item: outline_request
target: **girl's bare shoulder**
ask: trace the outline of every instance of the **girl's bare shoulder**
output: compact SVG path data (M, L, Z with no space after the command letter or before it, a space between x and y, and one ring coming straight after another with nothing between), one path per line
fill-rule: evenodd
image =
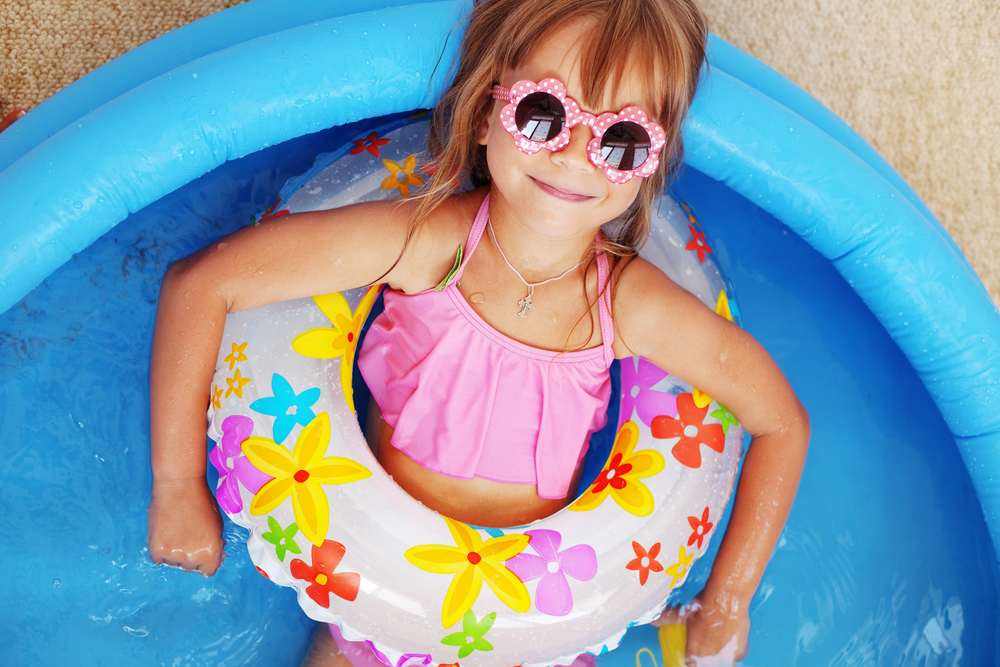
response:
M660 269L641 257L634 257L617 274L613 312L616 331L620 332L616 342L616 353L620 356L640 355L650 357L671 356L670 349L681 350L721 343L719 339L728 336L733 325L707 307L696 297L674 282ZM673 341L673 345L665 346L666 341Z
M459 193L447 199L413 229L399 267L391 284L395 288L410 294L437 286L453 267L459 246L464 246L476 215L489 189L481 188L475 190ZM419 205L418 201L408 202L413 213Z

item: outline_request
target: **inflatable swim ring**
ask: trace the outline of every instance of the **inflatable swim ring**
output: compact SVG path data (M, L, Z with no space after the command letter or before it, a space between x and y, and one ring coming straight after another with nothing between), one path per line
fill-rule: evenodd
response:
M355 352L378 290L374 287L271 305L228 316L213 383L209 434L218 444L209 455L219 474L218 500L231 519L250 530L249 551L259 571L274 582L296 588L302 609L313 619L338 624L346 639L371 641L392 666L415 658L424 663L496 666L569 664L583 650L595 655L615 648L630 625L648 622L660 614L671 590L685 581L695 559L705 552L730 496L742 450L744 431L730 412L707 396L639 358L622 361L620 409L611 453L598 452L600 473L568 508L530 525L499 530L472 527L442 516L411 499L380 469L355 419L352 381ZM320 157L309 173L291 180L261 219L411 193L424 184L426 119L365 130L342 150ZM663 266L676 280L730 320L734 309L694 214L665 197L653 222L653 240L644 256Z
M463 10L463 3L360 0L349 2L252 0L165 35L108 64L41 104L0 136L0 326L0 498L5 576L0 584L0 630L4 659L13 664L98 664L112 657L134 665L299 665L313 631L290 590L255 575L242 530L226 521L227 564L211 580L149 565L144 549L149 482L146 373L159 281L169 264L240 227L272 203L287 177L306 171L317 153L334 150L363 128L349 123L433 105L445 81L430 77L447 34ZM743 326L773 354L808 409L814 425L810 454L792 514L750 609L753 621L747 665L881 661L899 665L995 664L998 567L989 532L998 526L1000 318L970 267L910 187L844 123L783 77L719 39L711 38L711 69L685 128L686 168L672 188L697 211L718 264L738 290ZM657 659L655 628L632 627L617 650L596 658L600 667L654 667L648 650L635 648L635 637L649 637ZM682 602L696 593L708 572L709 552L673 597Z

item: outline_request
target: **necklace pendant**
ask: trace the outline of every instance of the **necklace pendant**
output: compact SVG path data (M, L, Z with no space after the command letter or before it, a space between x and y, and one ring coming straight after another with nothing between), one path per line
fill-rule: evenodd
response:
M521 319L526 318L528 311L533 310L534 306L532 300L530 292L526 297L522 298L519 302L519 305L521 309L518 314Z

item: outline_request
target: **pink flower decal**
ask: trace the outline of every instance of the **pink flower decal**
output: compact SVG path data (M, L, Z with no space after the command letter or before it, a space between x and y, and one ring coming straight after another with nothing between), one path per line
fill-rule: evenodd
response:
M670 451L679 463L690 468L699 468L702 460L699 446L704 445L720 453L724 452L725 434L720 424L703 424L709 405L700 408L696 405L692 394L686 392L677 398L678 415L676 419L663 416L656 417L651 424L651 432L654 438L661 439L680 438Z
M312 545L312 566L297 558L290 563L290 572L295 579L311 582L306 591L310 598L322 607L329 608L331 594L352 602L357 598L360 585L360 574L350 572L334 573L346 552L344 544L326 539L320 547Z
M420 667L428 665L432 662L432 656L428 654L420 654L408 653L402 655L396 663L396 667ZM384 653L379 650L371 640L366 640L365 642L379 661L388 666L392 667L393 663Z
M366 150L372 155L376 157L380 157L379 147L389 143L390 139L384 138L378 139L377 132L373 131L363 139L352 140L355 145L349 154L353 155L358 155Z
M693 237L684 248L687 250L696 251L700 263L704 263L706 253L712 253L713 251L707 243L703 231L696 228L693 224L689 224L689 229Z
M242 452L241 445L251 435L253 428L253 421L246 416L233 415L225 419L222 424L223 438L209 454L209 459L219 473L219 484L216 494L220 507L229 514L235 514L242 511L243 505L239 490L239 483L255 494L263 484L272 479L252 465Z
M576 545L559 552L562 537L558 531L540 529L525 532L532 538L529 545L538 555L522 553L506 562L506 566L525 582L541 578L536 590L535 601L537 610L552 616L565 616L572 610L573 602L571 590L566 579L567 575L579 581L590 581L597 573L596 551L590 546L585 544Z
M691 535L688 540L687 545L691 546L697 542L697 548L701 550L703 541L715 524L708 521L709 515L709 508L705 507L700 520L696 517L692 516L688 516L688 521L693 530Z
M645 358L639 357L637 366L634 360L624 360L621 366L621 386L622 402L620 420L632 419L633 412L637 412L640 420L648 426L654 418L661 415L671 417L677 415L677 396L651 388L669 375L667 373Z

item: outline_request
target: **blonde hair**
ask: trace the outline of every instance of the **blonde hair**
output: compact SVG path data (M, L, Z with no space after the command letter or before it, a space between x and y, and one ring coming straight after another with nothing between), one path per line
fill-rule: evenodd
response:
M434 111L429 132L429 149L436 172L434 180L423 194L414 218L416 225L469 180L477 187L491 182L486 159L486 148L477 141L492 111L491 88L505 73L520 66L545 38L567 24L583 21L591 26L584 38L581 67L584 105L592 107L600 103L609 82L618 80L636 63L647 65L636 69L646 90L658 92L647 96L656 106L648 111L665 130L667 140L657 172L643 180L636 201L607 230L611 236L600 249L620 258L633 256L648 238L651 212L669 174L679 166L683 149L680 129L696 90L707 41L707 26L701 11L689 0L477 0L460 51L460 59L453 83Z

